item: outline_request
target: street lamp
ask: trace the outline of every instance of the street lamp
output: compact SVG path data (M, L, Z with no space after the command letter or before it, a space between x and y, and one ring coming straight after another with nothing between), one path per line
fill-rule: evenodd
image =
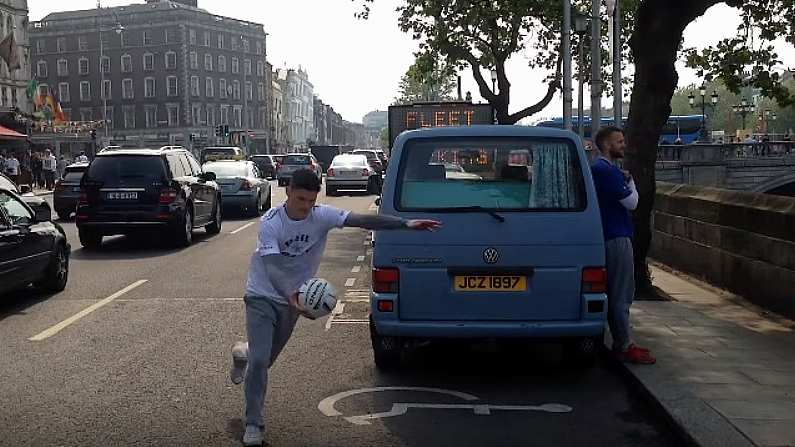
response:
M770 121L776 121L777 117L776 113L769 110L764 110L763 114L760 114L760 120L762 120L764 124L764 131L766 135L773 133L770 128Z
M707 89L706 85L702 85L699 89L699 94L701 98L702 126L700 134L700 141L707 142L710 140L707 132L706 111L707 105L713 108L717 105L719 97L717 91L713 91L712 95L710 95L710 104L708 105L706 101L707 95ZM688 96L688 101L691 107L696 107L694 95L692 91Z
M753 112L753 105L749 104L747 100L743 98L740 104L734 105L732 107L734 113L741 115L743 124L742 128L743 132L746 128L746 119L747 115Z
M584 71L585 61L583 48L584 38L586 34L588 25L587 20L587 15L577 9L574 14L574 24L575 32L578 37L578 123L578 133L581 138L584 138L584 78Z
M498 78L497 71L493 69L491 70L492 90L495 95L497 94L496 86L496 82Z
M105 75L103 63L104 59L104 44L102 36L102 32L109 31L115 31L117 35L121 35L124 29L117 17L115 26L102 28L101 23L101 2L97 1L97 7L98 12L97 17L97 29L99 44L99 68L101 79L100 91L103 101L103 123L105 140L107 140L108 136L107 98L106 92L104 90L105 82Z

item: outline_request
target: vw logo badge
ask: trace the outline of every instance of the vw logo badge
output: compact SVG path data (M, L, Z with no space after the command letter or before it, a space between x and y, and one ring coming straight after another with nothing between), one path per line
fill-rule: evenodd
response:
M483 259L485 263L490 264L494 264L498 262L500 256L498 251L494 248L487 248L483 253Z

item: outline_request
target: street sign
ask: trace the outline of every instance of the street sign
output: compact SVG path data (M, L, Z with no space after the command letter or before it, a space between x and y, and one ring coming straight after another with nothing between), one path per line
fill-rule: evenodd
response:
M463 126L494 123L494 108L488 104L473 104L469 102L437 102L435 103L419 103L407 105L389 106L389 144L391 148L395 138L403 131L430 127Z

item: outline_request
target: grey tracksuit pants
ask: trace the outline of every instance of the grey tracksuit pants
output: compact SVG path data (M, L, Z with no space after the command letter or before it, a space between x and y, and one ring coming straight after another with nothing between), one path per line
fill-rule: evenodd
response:
M247 425L263 425L263 409L268 381L268 371L290 338L299 315L287 305L276 302L268 298L246 296L244 299L246 307L246 325L248 337L248 363L245 379L245 395L246 405L245 416Z
M634 272L634 259L632 242L630 238L622 237L606 241L607 294L608 298L608 323L613 341L613 351L623 351L631 344L630 319L630 308L633 302L635 289Z

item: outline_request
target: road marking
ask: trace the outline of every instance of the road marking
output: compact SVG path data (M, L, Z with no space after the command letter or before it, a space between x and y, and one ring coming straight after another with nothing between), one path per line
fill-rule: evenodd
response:
M466 401L475 401L480 399L476 396L466 393L455 391L436 388L420 387L378 387L374 388L364 388L341 392L323 399L318 405L318 410L326 416L331 417L342 416L342 413L334 408L335 403L343 399L356 395L370 393L394 391L403 391L433 393L447 395L460 398Z
M371 301L368 299L347 299L343 301L347 303L368 303Z
M345 303L341 302L337 302L328 319L325 326L325 331L328 331L334 321L334 318L338 315L342 314L343 311L345 306Z
M359 265L355 266L354 266L351 271L353 273L359 273L361 270L361 266L357 266Z
M235 230L229 233L232 234L236 234L257 223L255 222L250 222L246 224Z
M358 256L357 258L357 262L363 262L365 260L365 256L361 255L363 256Z
M98 309L108 304L121 296L147 282L148 280L143 279L135 282L106 298L92 305L63 321L40 333L30 338L29 341L42 341L55 335L65 328Z
M369 320L365 319L335 319L332 324L369 324Z
M345 283L345 287L353 287L355 283L356 279L354 278L347 278L347 279Z

